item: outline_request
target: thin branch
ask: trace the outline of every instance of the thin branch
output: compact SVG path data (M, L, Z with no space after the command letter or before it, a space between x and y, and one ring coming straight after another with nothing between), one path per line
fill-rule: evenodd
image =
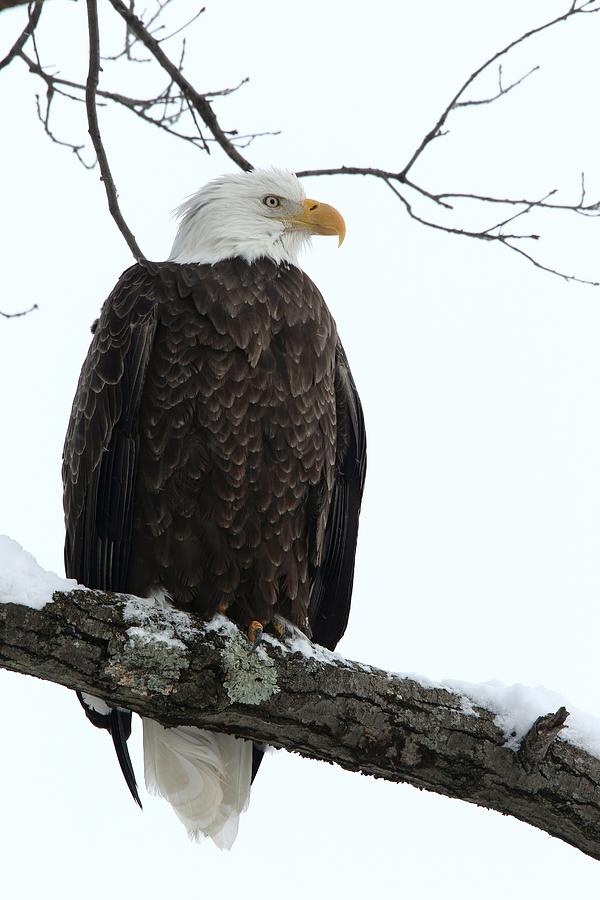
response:
M527 32L514 40L492 56L469 75L443 111L434 126L426 134L404 167L398 172L389 172L377 168L346 166L319 169L303 170L296 173L299 177L345 174L343 175L371 175L388 181L395 180L401 183L407 183L408 173L430 142L444 133L442 130L450 113L459 106L476 105L483 103L489 103L508 92L521 83L534 72L538 70L538 66L534 67L520 79L506 88L502 87L501 76L502 68L499 68L499 92L493 97L477 101L459 101L467 89L484 70L519 44L553 26L578 14L600 12L600 6L588 9L597 0L586 0L579 8L574 1L567 12ZM434 199L464 196L474 196L476 195L445 194L437 194ZM481 197L492 202L503 202ZM509 202L529 202L527 201L505 201Z
M433 193L409 178L408 174L417 160L432 141L446 133L444 126L451 112L461 107L474 106L491 103L510 92L538 70L540 66L536 66L506 87L503 81L502 64L498 64L498 93L483 99L461 100L470 85L490 66L519 44L553 26L581 13L591 14L600 11L600 6L594 6L595 0L588 0L579 6L575 0L565 13L527 32L504 47L476 69L463 83L430 130L423 138L402 170L393 172L371 167L342 166L333 168L303 170L296 173L300 177L313 177L327 175L359 175L375 177L383 181L396 195L412 218L428 227L454 234L482 240L495 240L518 253L537 267L568 281L575 281L596 286L597 282L579 278L544 265L522 249L515 246L514 242L528 239L537 240L539 235L507 235L491 233L534 209L570 211L583 216L594 217L600 215L600 202L585 203L585 181L582 173L581 198L577 203L550 203L546 200L557 192L553 189L541 200L501 198L464 192ZM503 204L519 207L519 211L488 229L476 231L448 226L418 215L402 190L403 186L408 187L430 202L449 210L455 209L452 201L463 199L473 200L482 204Z
M72 100L79 101L79 98L62 89L63 86L85 88L70 83L50 74L42 67L36 39L35 31L31 31L31 36L35 60L30 58L22 48L18 51L17 56L25 61L31 72L39 76L46 83L46 107L43 111L42 104L39 94L35 94L37 116L43 127L46 134L53 143L71 150L85 169L92 170L96 164L96 160L90 163L86 162L82 152L86 147L82 144L76 144L71 141L63 140L57 137L50 123L54 97L58 94Z
M39 610L11 603L0 604L0 666L82 690L169 726L187 724L249 738L393 782L402 782L512 815L566 841L597 860L600 856L600 760L558 736L566 719L566 709L538 721L518 752L508 748L491 711L473 707L464 696L440 686L424 686L413 680L351 662L298 638L285 644L268 637L254 654L244 634L222 617L206 625L188 614L123 595L69 588Z
M387 185L403 204L411 219L434 229L461 236L473 238L485 241L498 241L502 243L509 239L532 239L536 240L540 237L534 234L528 235L519 235L515 234L503 235L495 235L490 233L490 229L483 231L472 231L448 226L433 222L423 218L413 211L412 205L396 187L391 181L386 181Z
M39 308L37 302L28 309L24 310L14 313L7 313L0 310L0 316L4 318L9 319L21 317L25 316Z
M437 195L425 189L419 185L413 182L409 179L405 178L403 183L404 183L416 192L420 194L435 203L447 209L452 210L453 208L452 204L448 203L440 197L442 195Z
M202 95L206 98L221 97L228 96L238 91L239 89L250 81L249 77L243 77L238 84L231 88L228 88L216 91L207 91Z
M503 227L521 217L528 214L531 210L547 200L547 198L555 193L554 189L548 193L539 201L533 201L529 203L522 209L503 220L483 231L482 234L489 234L494 231L502 229Z
M77 145L71 142L59 139L53 131L50 125L50 119L52 104L55 93L59 93L72 99L78 99L55 89L51 83L48 83L46 94L46 106L45 111L42 111L42 106L39 95L36 94L36 106L38 118L42 124L45 132L52 142L60 146L70 149L75 155L81 164L88 170L95 168L96 164L96 159L91 163L87 163L82 154L85 147L84 145Z
M498 92L490 97L481 99L460 101L454 104L453 109L456 109L465 107L489 104L504 96L516 87L521 84L531 75L540 69L539 65L535 66L518 80L512 83L508 87L504 87L502 83L502 66L499 64L499 88Z
M529 254L515 246L512 242L518 240L539 240L539 235L495 234L491 233L535 208L571 211L583 215L600 215L600 202L584 205L585 191L583 186L581 200L576 204L554 204L546 202L547 198L555 194L556 190L549 191L541 200L516 200L495 198L476 194L446 192L435 194L423 188L409 179L401 172L388 172L379 168L342 166L336 168L303 170L296 172L297 177L317 177L327 175L359 175L375 177L383 181L401 202L412 219L428 227L459 236L488 241L496 241L517 252L539 269L566 280L597 287L600 283L578 277L544 265ZM448 209L454 209L447 199L470 199L487 203L514 205L522 205L524 209L486 229L477 231L453 227L424 218L415 212L412 205L397 185L405 185L435 203Z
M491 57L471 73L448 104L433 127L427 132L403 169L401 174L405 177L431 141L438 136L451 112L455 108L469 86L491 65L521 43L561 22L563 22L584 11L591 13L600 12L600 7L589 9L585 8L592 6L595 0L586 0L579 8L574 0L567 12L521 35Z
M206 138L201 131L196 112L184 95L180 93L170 94L174 82L170 82L168 86L156 96L148 98L136 98L112 91L97 89L96 96L113 102L128 109L145 122L158 128L209 153L208 143L215 142L215 138ZM64 88L85 92L86 85L48 73L42 66L38 57L37 61L28 56L24 51L20 51L19 56L27 65L30 72L44 80L51 99L56 94L79 102L82 99L69 93ZM93 168L95 164L90 165L85 162L80 153L84 146L56 138L49 127L49 107L43 115L38 103L38 115L43 124L48 135L54 142L72 149L86 168ZM227 132L242 149L258 137L277 135L280 132L267 132L239 135L235 132ZM190 134L179 131L173 127L182 117L187 110L198 133ZM224 95L238 89L247 79L239 84L220 93ZM152 111L162 106L161 116L152 115ZM170 113L170 107L175 107L174 111Z
M402 174L397 172L390 172L378 168L345 166L317 169L302 170L295 173L298 178L309 177L314 177L343 174L344 175L352 175L371 176L381 178L385 180L394 179L404 181Z
M538 269L554 275L568 282L574 282L595 287L600 286L600 282L584 279L574 275L570 275L550 266L545 266L521 248L515 245L513 241L532 240L539 241L539 234L491 234L494 230L528 212L537 205L537 201L532 201L527 208L519 212L503 222L497 223L484 231L472 231L439 224L423 218L416 213L409 202L391 181L387 181L388 186L403 204L410 218L433 229L444 231L450 234L487 241L495 241L522 256Z
M152 26L157 22L165 8L171 4L172 0L156 0L157 8L155 12L143 23L145 28L149 31ZM130 0L130 9L133 13L135 4L134 0ZM159 26L159 29L165 26Z
M551 203L529 200L525 198L503 198L471 193L447 192L432 195L432 199L438 202L450 199L467 199L486 203L512 205L533 205L543 209L570 211L577 214L591 217L600 216L600 200L593 203L585 204L585 190L583 190L580 201L572 204ZM553 189L547 196L551 196L557 193L557 189Z
M97 157L103 182L105 187L110 212L119 230L125 239L134 257L138 262L145 258L125 220L119 207L117 191L115 185L101 138L96 107L96 95L98 88L100 61L100 43L96 0L87 0L89 44L89 67L86 88L86 107L88 120L89 132Z
M159 43L162 43L181 33L182 31L186 29L204 13L207 7L201 7L188 21L170 34L159 39Z
M14 44L6 56L0 62L0 70L9 64L21 51L33 33L39 21L41 15L43 4L43 0L38 0L32 5L30 4L27 24Z
M600 287L600 282L584 279L574 275L569 275L552 267L544 265L521 248L515 246L511 243L509 238L501 241L512 250L522 256L538 269L557 276L567 282L573 282L596 287Z
M135 35L147 48L193 106L219 145L238 167L245 171L250 171L254 166L244 157L229 139L221 127L215 114L209 102L204 95L200 94L183 75L172 61L165 54L157 40L148 33L144 25L136 15L126 7L122 0L110 0L112 5L125 21Z
M114 55L100 57L105 61L117 61L124 57L130 62L141 63L147 63L152 61L151 57L147 58L135 57L132 52L133 48L138 41L138 39L131 31L127 23L125 26L124 48ZM146 27L150 27L160 15L164 7L170 4L171 0L166 0L162 7L159 0L157 12L144 23ZM128 0L129 4L129 10L133 13L135 9L135 0Z
M0 11L1 11L18 6L23 6L29 4L30 0L0 0Z
M592 217L600 215L600 202L585 203L585 181L582 173L580 201L572 204L547 202L554 190L541 200L500 198L461 192L434 193L408 177L407 173L429 142L447 133L443 126L450 112L462 106L474 106L492 102L515 88L537 70L537 66L509 85L504 85L502 64L498 62L498 91L493 96L478 100L461 100L466 90L487 67L528 38L576 14L600 12L600 7L593 6L594 0L587 0L582 5L573 2L566 13L530 31L513 41L489 59L469 76L443 112L435 126L424 138L404 169L392 172L377 168L341 166L336 168L305 170L297 173L300 177L339 174L372 176L384 181L400 200L411 217L427 227L481 240L494 240L517 252L537 267L567 280L596 285L596 283L545 266L516 244L528 240L538 240L539 235L500 234L504 226L534 209L570 211L580 215ZM165 26L149 31L171 0L159 0L154 14L144 21L136 16L134 0L129 0L127 7L121 0L110 0L126 24L126 54L131 58L130 50L134 43L142 42L170 78L168 86L155 97L138 99L114 92L99 90L96 78L94 95L129 108L138 118L209 153L209 143L215 141L245 171L252 166L239 152L257 137L278 132L238 135L236 131L222 131L207 98L226 95L238 89L247 79L232 88L200 95L181 73L185 44L184 40L179 64L175 65L160 48L160 41L153 35ZM516 212L485 230L452 227L418 214L402 189L407 188L440 208L455 210L454 200L473 200L482 204L504 204L518 208ZM23 58L32 72L45 80L47 91L47 105L43 113L38 100L38 114L48 135L57 143L70 148L85 166L89 167L82 155L83 146L58 139L50 127L51 104L55 94L76 99L68 90L85 91L87 104L90 90L90 78L86 87L43 70L33 35L34 50L37 62L27 57L22 48L15 45L14 54ZM125 224L117 204L117 195L102 145L96 117L94 128L90 118L90 134L95 142L98 158L105 161L104 181L112 214L134 253L140 253L130 242L135 239ZM180 129L176 126L186 112L190 114L196 133ZM208 127L211 137L206 136L200 126L200 120Z

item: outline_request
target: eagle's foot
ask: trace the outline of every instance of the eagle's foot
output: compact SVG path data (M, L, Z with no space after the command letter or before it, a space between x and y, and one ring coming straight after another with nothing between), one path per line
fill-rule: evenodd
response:
M264 627L262 623L256 620L252 620L247 630L247 636L252 646L250 653L255 651L262 640Z
M310 629L307 622L307 629L302 629L283 616L275 614L270 624L270 628L279 640L284 641L287 639L291 640L295 638L305 639L308 637L310 640Z
M288 627L289 623L282 619L274 619L271 623L271 627L276 636L279 640L283 640L291 633Z

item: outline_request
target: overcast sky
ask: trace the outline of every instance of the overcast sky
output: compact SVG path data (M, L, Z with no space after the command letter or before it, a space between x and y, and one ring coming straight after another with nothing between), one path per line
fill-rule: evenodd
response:
M349 229L342 249L318 238L303 262L334 313L364 405L369 441L369 463L350 627L339 649L347 656L393 670L474 681L500 680L555 688L577 706L600 715L598 644L600 619L600 289L559 280L497 245L456 237L416 224L384 185L361 177L307 179L307 193L340 208ZM391 896L480 898L597 895L600 865L532 827L454 800L375 780L278 752L264 762L232 853L192 844L166 803L143 795L143 816L130 800L107 737L88 726L71 691L2 672L0 864L6 897L97 898L187 896L201 899L222 890L250 899L283 892L287 898ZM247 131L281 130L281 136L259 139L247 152L253 163L298 169L348 164L401 169L467 75L513 38L568 8L570 0L428 3L208 0L207 12L189 29L186 73L200 91L227 88L248 75L250 84L214 105L224 127ZM87 173L68 150L50 143L37 120L34 95L44 90L19 60L0 73L3 116L0 191L3 213L1 310L12 313L37 302L40 310L22 319L0 321L2 408L0 532L19 540L46 567L62 574L61 447L78 374L90 339L89 326L131 255L108 215L97 171ZM563 203L578 198L583 170L590 200L600 197L598 101L600 14L571 21L524 45L502 61L507 82L540 65L540 70L496 104L458 110L412 173L427 189L539 198L556 187ZM216 148L209 156L152 131L123 111L101 111L101 124L125 215L147 257L165 258L175 230L169 213L185 196L232 165ZM544 235L531 249L548 266L599 281L598 220L530 214L520 226ZM45 5L38 37L42 59L76 80L85 76L85 4L55 0ZM146 63L131 71L106 69L103 85L141 96L159 83ZM53 126L59 138L85 143L81 104L57 105ZM26 20L24 9L1 13L0 56L10 46ZM465 211L446 221L457 227L494 225L499 211ZM102 26L105 52L118 50L122 29L105 2ZM470 97L487 97L496 90L496 70L473 86ZM165 19L170 30L184 22L191 4L179 3ZM139 728L131 744L134 766L143 779ZM420 215L436 216L435 209L416 202Z

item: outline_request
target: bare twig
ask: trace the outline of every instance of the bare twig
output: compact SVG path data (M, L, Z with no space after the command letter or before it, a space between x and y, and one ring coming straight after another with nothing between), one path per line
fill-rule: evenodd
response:
M518 79L505 85L501 58L517 45L549 28L578 14L600 12L595 0L578 3L574 0L565 13L522 35L496 53L469 75L441 114L433 128L426 134L404 168L398 171L388 171L373 167L342 166L335 168L305 170L297 173L300 177L344 174L371 176L383 181L401 201L410 217L428 227L471 238L496 241L517 252L537 267L567 280L597 284L543 265L516 243L540 239L538 234L503 234L503 227L534 209L568 211L587 217L600 216L600 202L586 202L585 181L582 173L580 201L572 203L548 202L557 193L554 189L541 199L502 198L466 192L432 192L409 176L411 168L430 143L447 132L445 125L450 114L458 108L492 103L521 84L540 67L535 66ZM210 98L227 95L240 88L247 78L232 88L200 94L182 74L185 45L183 41L178 65L166 55L159 44L168 38L157 39L156 35L165 27L156 23L171 0L157 0L154 14L140 18L135 14L135 0L111 0L111 4L122 18L126 27L125 49L120 54L134 60L130 50L136 42L143 44L169 78L167 85L157 96L142 99L99 89L96 78L94 96L126 107L143 121L206 152L210 152L210 142L216 142L239 167L246 171L252 168L251 164L240 152L256 138L273 132L239 135L235 130L223 131L211 107ZM71 149L85 166L89 167L82 155L83 145L59 139L50 127L50 113L54 95L78 100L77 92L85 90L89 107L90 82L85 86L46 71L41 64L33 33L35 61L25 54L23 45L33 29L25 31L11 52L12 58L19 55L27 64L31 72L42 78L46 85L46 106L44 111L38 99L38 114L49 137L55 142ZM458 201L472 201L481 205L502 204L517 210L489 228L481 230L451 226L416 212L410 197L411 191L443 210L454 211ZM484 71L494 64L498 64L498 89L494 95L481 99L465 99L466 91ZM112 213L129 245L133 235L123 230L124 221L118 209L117 194L106 162L106 174L102 173ZM96 147L98 158L106 160L95 117L96 125L90 118L90 134L101 150ZM188 113L194 128L189 130L179 124ZM41 4L39 0L30 11L32 16ZM185 26L168 36L181 32Z
M519 44L559 23L567 20L578 14L600 12L600 6L593 5L598 0L588 0L580 5L574 0L565 13L527 32L511 42L492 56L469 75L445 108L433 127L427 132L401 171L388 171L371 167L345 166L330 168L303 170L296 173L300 177L311 177L329 175L358 175L375 177L383 181L401 201L411 218L429 227L449 233L481 240L494 240L517 252L538 268L556 275L566 280L597 286L597 282L578 278L542 264L524 250L515 246L514 241L539 240L539 235L509 235L497 233L503 226L534 209L569 211L584 216L592 217L600 215L600 202L585 203L585 181L582 173L581 200L572 204L547 202L557 191L552 189L542 200L501 198L465 192L432 192L408 177L411 169L432 141L446 133L444 127L450 114L461 107L476 106L491 103L507 94L538 70L540 66L535 66L520 78L505 87L502 66L498 63L498 91L493 95L483 99L462 99L469 86L487 69ZM449 226L418 215L404 192L405 187L414 191L427 200L451 211L456 200L470 200L483 204L501 204L520 207L519 211L488 229L476 231Z
M572 3L567 12L527 32L514 40L492 56L469 75L444 110L433 127L424 137L401 171L393 173L374 168L343 166L335 168L304 170L297 173L299 177L341 174L352 175L370 175L388 180L392 179L406 184L408 173L431 141L442 134L442 130L450 113L460 106L477 105L490 102L504 95L520 84L534 72L538 70L539 66L533 68L521 78L505 89L502 84L502 68L499 66L499 92L494 96L483 100L471 101L460 101L468 87L492 64L519 44L553 26L583 12L591 13L600 12L600 6L587 9L597 0L587 0L580 6ZM436 198L455 196L476 196L472 195L440 194Z
M484 230L481 234L489 234L496 230L500 231L504 226L529 213L533 208L538 207L542 203L546 201L548 197L556 192L552 191L547 194L539 201L533 201L525 205L523 209L520 210L503 220ZM535 239L539 238L536 234Z
M580 201L572 204L550 203L539 201L535 202L522 198L504 198L468 193L448 192L432 195L432 199L438 202L451 199L464 199L493 204L510 205L534 205L542 209L570 211L580 215L592 217L600 215L600 201L588 204L585 203L585 191L583 191ZM557 189L553 189L547 196L551 196L557 193Z
M117 53L113 55L102 55L102 61L117 61L125 57L128 61L138 63L148 63L152 61L151 57L145 58L133 56L132 50L139 39L131 32L129 25L125 24L124 44L122 49ZM148 26L153 23L164 7L159 3L159 8L156 14L149 19L145 24ZM133 13L135 9L135 0L128 0L129 9ZM164 5L168 5L171 0L167 0Z
M50 125L50 119L52 102L56 92L72 99L77 99L68 94L56 90L51 83L48 83L46 94L46 105L45 110L42 110L42 104L39 95L36 95L36 107L38 117L44 128L45 133L51 140L55 144L71 149L81 164L87 169L93 169L96 164L96 160L90 163L86 162L82 154L85 147L84 145L77 145L72 142L59 139L53 131Z
M179 34L186 29L204 13L207 7L202 7L184 24L174 31L167 35L159 39L159 43L162 43L166 41Z
M461 236L473 238L486 241L498 241L502 243L509 239L538 239L539 235L520 235L516 234L502 235L496 235L489 233L495 226L484 231L472 231L444 225L427 220L415 213L411 204L391 181L386 181L387 185L403 204L411 219L434 229Z
M482 105L489 104L507 94L516 87L524 82L532 74L539 70L539 65L535 66L519 79L505 88L502 83L502 66L499 64L498 88L498 92L490 97L486 98L461 101L454 103L452 109L457 109L463 107Z
M469 75L442 113L435 124L424 137L404 167L401 174L405 177L431 141L438 136L450 113L456 108L461 98L469 87L482 73L503 56L520 44L561 22L566 21L581 12L592 6L595 0L586 0L579 8L574 0L567 12L523 34L511 42L487 60ZM600 6L587 10L592 13L600 11Z
M509 239L502 239L502 242L512 250L525 258L535 267L550 274L555 275L567 282L573 282L598 287L600 286L600 282L584 279L574 275L569 275L552 267L544 265L521 248L514 246Z
M37 0L34 4L29 6L29 14L27 24L13 45L8 53L0 62L0 70L10 64L11 61L18 56L29 39L32 35L39 21L41 15L43 4L43 0Z
M14 313L7 313L0 310L0 316L4 318L9 319L21 317L25 316L39 308L37 302L28 309L24 310Z
M298 177L305 177L329 175L357 175L370 176L383 180L402 203L412 219L428 227L455 235L488 241L496 241L517 252L532 263L535 267L566 280L598 287L600 283L564 273L554 268L545 266L521 249L516 247L512 242L516 240L539 240L539 235L495 234L490 233L500 228L534 208L562 210L566 210L585 215L600 215L600 202L584 205L586 191L582 190L582 199L576 204L555 204L547 203L547 198L555 194L557 190L552 190L540 200L522 199L518 200L497 198L465 193L446 193L434 194L424 189L399 173L375 168L342 166L337 168L305 170L296 172ZM396 184L403 184L438 204L452 210L453 206L445 201L449 199L469 199L492 203L512 205L521 205L525 208L512 216L484 230L477 231L448 226L422 217L415 212L412 205Z
M0 0L0 11L19 6L25 5L29 3L29 0Z
M209 102L204 95L200 94L183 75L174 63L166 56L159 43L153 36L148 33L144 25L133 11L129 10L121 0L110 0L112 5L125 21L131 30L153 55L159 64L170 77L197 112L219 145L238 167L245 171L250 171L254 166L244 157L229 139L221 127Z
M522 256L537 268L559 277L568 282L575 282L596 287L600 286L600 282L590 280L567 274L557 269L544 265L521 248L515 245L514 241L530 240L539 241L539 234L495 234L491 233L511 221L527 213L537 205L539 201L532 201L528 203L527 207L504 221L497 223L489 228L481 231L474 231L443 225L421 217L414 210L411 204L391 180L385 180L388 186L403 204L410 218L431 228L459 236L472 238L485 241L497 242Z
M231 88L228 88L217 91L211 91L205 92L203 96L207 98L220 97L228 96L236 92L243 86L249 82L249 77L243 77L238 84Z
M95 95L126 108L143 121L173 136L190 143L207 152L209 151L208 144L217 140L213 137L206 137L201 130L196 111L187 98L180 92L172 92L173 84L171 80L166 88L156 96L144 98L137 98L115 92L98 89ZM17 54L27 65L30 72L43 80L46 85L47 99L51 102L55 94L72 100L86 102L68 91L73 90L85 93L86 85L49 73L42 65L36 48L35 61L22 50ZM49 137L56 143L71 149L86 168L93 168L96 163L88 164L81 154L85 147L56 137L49 124L50 102L43 113L38 99L38 115ZM264 132L239 135L236 131L224 132L236 145L243 149L259 137L276 135L280 132ZM196 134L183 132L174 127L187 111L196 130ZM243 79L238 85L206 96L220 95L224 96L240 88L249 79ZM160 110L159 115L153 114L156 109Z
M86 89L86 106L90 137L95 149L101 173L101 178L105 187L110 212L119 230L125 239L135 259L139 261L145 258L125 220L119 207L117 190L112 176L100 134L96 104L96 94L98 87L100 60L100 43L96 0L87 0L89 44L89 68Z
M46 134L53 143L71 150L85 169L91 169L95 167L95 161L87 163L82 153L85 148L84 144L79 144L58 138L51 126L50 121L54 97L58 94L72 100L80 100L76 97L61 88L65 86L70 86L68 82L64 82L46 72L42 66L36 40L35 30L31 29L29 33L32 42L35 60L27 56L22 45L15 51L15 55L22 59L28 64L30 71L38 75L46 83L46 105L44 110L42 106L42 102L39 95L35 96L37 114Z

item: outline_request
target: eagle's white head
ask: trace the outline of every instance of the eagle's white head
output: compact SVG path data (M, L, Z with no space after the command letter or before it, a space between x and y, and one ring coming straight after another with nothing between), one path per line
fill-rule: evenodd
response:
M221 176L208 184L187 199L176 211L180 222L169 259L178 263L202 263L211 264L233 257L240 257L250 262L262 257L271 258L274 262L295 264L300 250L309 241L312 234L338 235L340 245L346 232L343 217L332 207L306 197L300 181L293 173L276 169L267 169Z

